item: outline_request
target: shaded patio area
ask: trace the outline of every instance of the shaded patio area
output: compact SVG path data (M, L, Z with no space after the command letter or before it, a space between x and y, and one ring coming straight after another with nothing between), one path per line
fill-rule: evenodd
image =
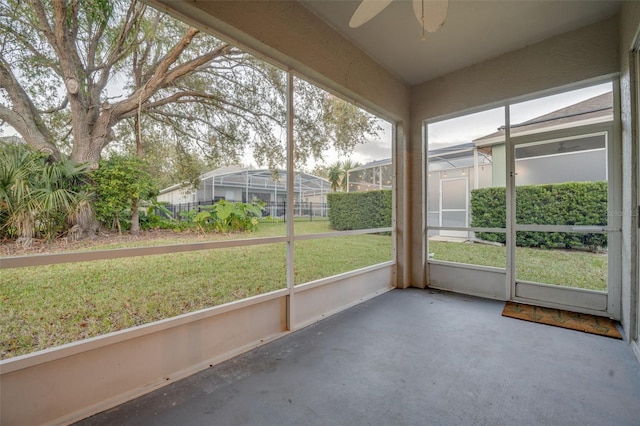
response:
M256 424L262 425L393 424L472 424L637 425L640 418L640 368L628 342L502 317L503 302L429 290L408 289L391 291L280 339L127 403L78 423L82 425L201 425L210 424L233 425Z

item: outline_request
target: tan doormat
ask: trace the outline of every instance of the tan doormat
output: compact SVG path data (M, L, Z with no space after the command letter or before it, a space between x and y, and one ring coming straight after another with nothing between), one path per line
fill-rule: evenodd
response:
M623 339L615 325L614 321L608 318L556 309L540 307L512 302L507 302L502 314L504 316L545 324L601 335L618 339Z

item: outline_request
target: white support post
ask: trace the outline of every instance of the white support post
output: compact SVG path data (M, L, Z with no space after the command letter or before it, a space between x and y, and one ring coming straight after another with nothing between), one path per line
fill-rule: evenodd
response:
M244 173L246 173L245 192L245 202L248 203L250 202L249 197L249 172L248 170Z
M350 184L349 180L350 180L349 176L349 172L347 170L346 177L346 192L350 192Z
M516 210L515 169L515 150L511 143L510 124L510 105L505 105L505 136L506 158L506 212L506 247L507 251L506 256L506 294L509 299L513 299L515 295L516 265L516 243L515 218Z
M289 291L287 310L287 329L291 331L295 330L294 288L295 284L294 267L294 175L294 106L293 102L294 84L293 70L288 70L287 89L287 172L286 176L287 180L287 198L286 205L289 207L286 209L287 235L287 248L286 273L287 287Z
M479 187L479 165L478 150L477 146L474 146L473 150L474 172L474 180L473 189L478 189Z

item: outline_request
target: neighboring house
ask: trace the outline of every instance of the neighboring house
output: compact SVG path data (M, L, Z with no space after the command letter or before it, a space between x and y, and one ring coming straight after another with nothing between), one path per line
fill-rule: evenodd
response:
M579 128L586 125L613 121L613 94L609 92L518 124L511 124L511 138L556 130L576 128L575 134L560 141L551 141L517 148L515 152L516 185L546 184L573 181L597 181L606 179L607 157L606 136L602 134L584 134ZM470 192L474 189L499 186L504 188L506 180L506 157L505 130L502 126L497 132L481 137L470 142L428 151L427 191L428 219L429 226L458 227L468 227L470 223ZM351 170L348 177L348 190L352 192L389 188L392 172L391 159L369 163ZM430 235L453 236L467 236L466 232L430 230Z
M609 92L518 124L511 124L511 138L565 129L576 129L560 140L545 140L541 137L540 142L518 146L515 150L516 186L554 183L607 180L607 142L605 134L589 134L580 129L587 125L613 121L613 94ZM462 145L447 148L450 156L457 152L459 156L456 161L449 159L444 166L442 161L429 161L428 182L428 223L432 226L465 227L470 226L470 191L477 188L504 186L506 181L506 157L505 130L504 125L496 132L474 140L466 146L466 156ZM429 235L467 236L466 232L447 231L433 232ZM435 153L429 152L429 159L433 158Z
M581 135L579 130L576 135L565 140L516 149L517 185L555 183L573 181L594 181L606 179L606 141L604 136ZM515 137L556 130L575 128L591 124L609 122L613 121L613 93L609 92L518 124L511 125L511 137ZM472 141L478 148L488 150L493 158L494 168L491 186L505 186L506 172L505 128L501 127L497 132ZM544 172L531 174L535 164L544 161Z
M371 162L351 169L347 173L347 192L358 192L383 189L392 189L392 181L393 171L391 158Z
M276 172L268 169L254 169L230 166L216 169L200 175L200 184L197 190L187 190L181 185L175 185L161 190L157 198L158 201L168 203L172 205L195 204L209 204L214 201L224 199L229 201L248 202L259 199L267 204L268 213L274 216L281 216L284 212L283 208L271 213L270 209L276 209L275 205L279 203L283 204L286 199L286 189L287 176L286 172L280 170ZM305 173L295 173L293 190L296 203L326 204L326 194L331 191L329 182L325 179Z
M430 226L442 226L465 227L469 225L470 199L470 190L493 186L493 160L490 149L480 149L473 143L465 143L457 145L430 151L428 155L427 188L427 221ZM456 231L429 231L431 235L466 236Z

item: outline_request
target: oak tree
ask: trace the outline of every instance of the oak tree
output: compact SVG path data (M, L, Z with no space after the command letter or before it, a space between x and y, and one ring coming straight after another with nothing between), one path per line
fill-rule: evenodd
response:
M107 150L134 153L141 158L152 151L157 158L164 158L176 179L195 183L199 164L213 165L238 162L248 151L258 164L274 169L285 165L286 93L287 73L212 36L134 0L0 0L0 126L9 125L30 145L57 162L67 155L74 161L96 168ZM379 130L374 116L297 78L295 93L297 105L294 130L296 164L302 166L309 159L319 160L329 146L345 154ZM158 150L165 150L172 155L158 155Z

